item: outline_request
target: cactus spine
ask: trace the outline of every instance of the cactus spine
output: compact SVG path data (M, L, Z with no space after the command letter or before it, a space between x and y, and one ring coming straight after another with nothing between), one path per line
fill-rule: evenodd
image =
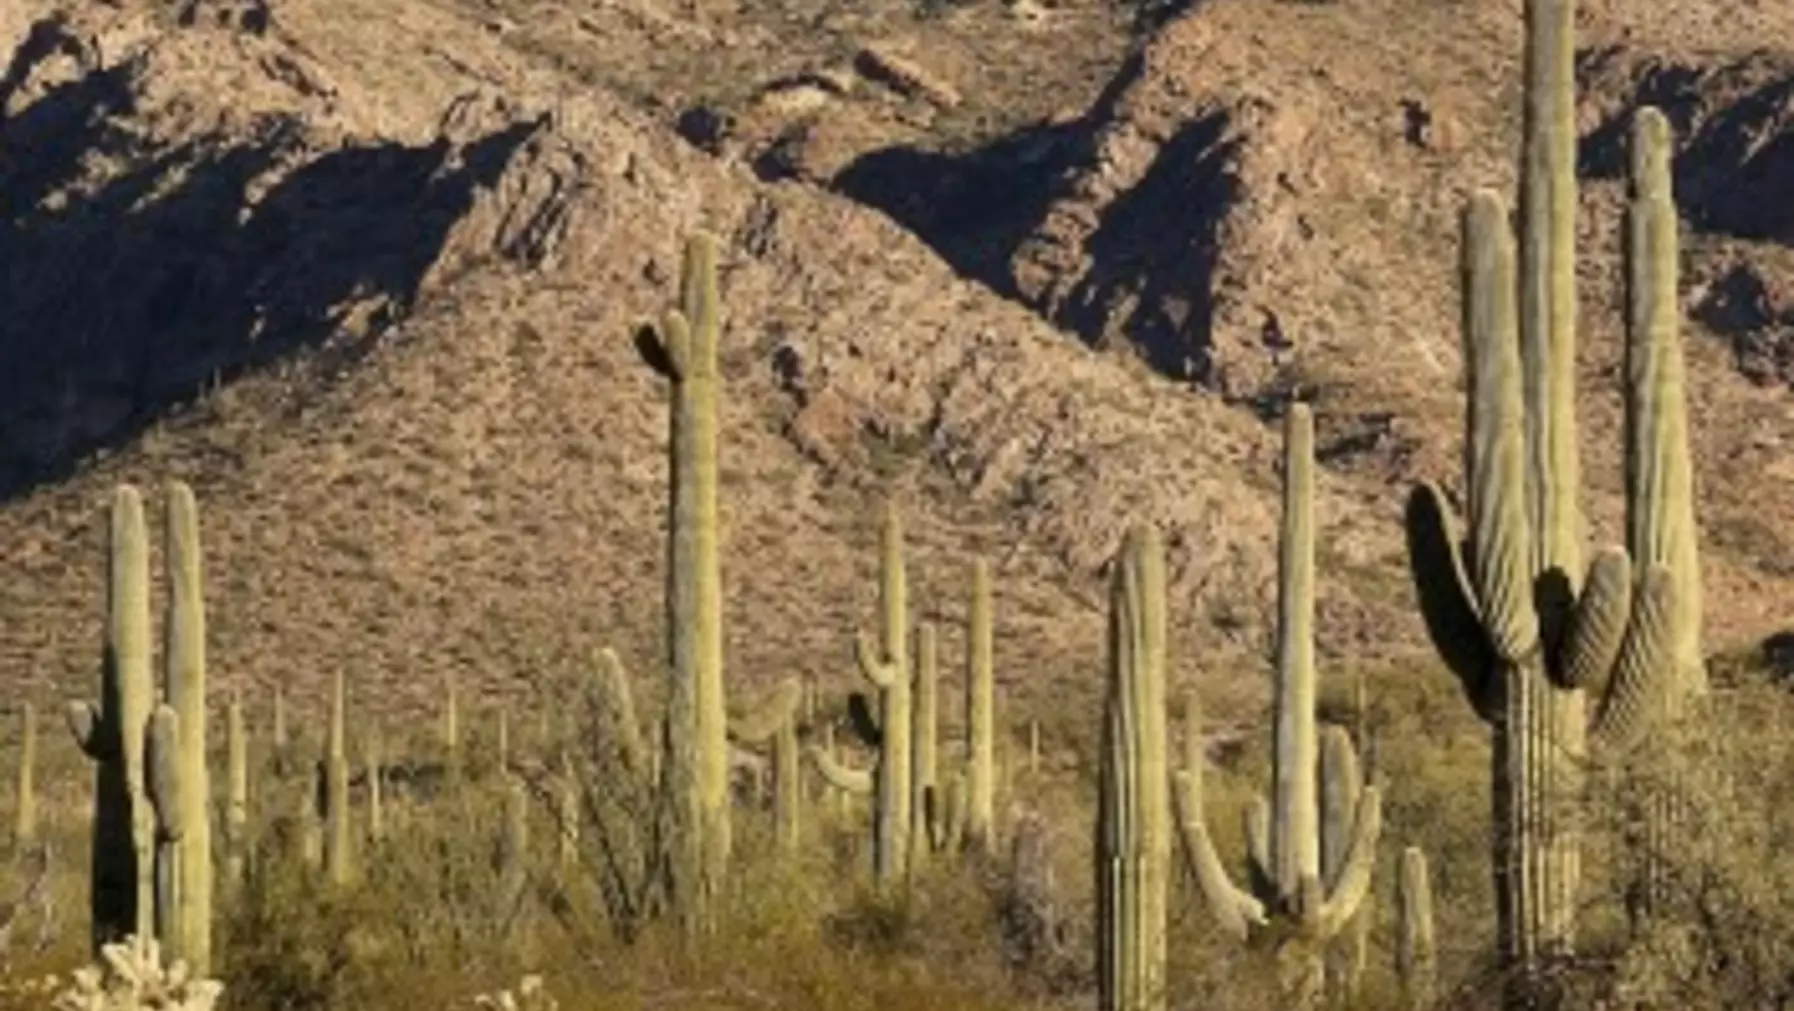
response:
M967 635L966 728L968 747L966 774L965 836L968 844L987 854L995 851L994 821L995 795L994 741L995 735L994 644L991 583L988 562L981 557L974 561Z
M38 813L34 781L37 749L36 709L30 702L24 702L21 711L20 747L17 759L13 841L15 850L21 852L36 841L38 830Z
M1312 411L1306 404L1292 404L1285 419L1284 487L1279 566L1279 608L1272 801L1268 808L1261 802L1249 822L1250 891L1230 881L1214 849L1201 803L1202 759L1195 697L1190 702L1186 766L1179 778L1180 822L1198 885L1227 930L1242 939L1275 917L1294 928L1289 937L1297 943L1292 999L1299 1006L1317 998L1321 951L1356 914L1369 889L1381 823L1381 795L1376 784L1361 785L1354 800L1347 787L1358 782L1357 761L1349 735L1341 726L1317 732L1315 667L1313 653L1314 577L1314 476ZM1339 842L1323 843L1321 775L1337 793L1326 805L1341 809ZM1323 846L1337 859L1323 864Z
M672 788L671 896L687 929L703 929L724 877L731 847L718 505L719 317L715 240L699 233L688 240L684 253L680 308L667 312L661 338L674 389L671 417L672 468L667 617L670 687L667 718L666 781Z
M1170 821L1164 674L1166 646L1165 575L1162 544L1156 528L1143 525L1130 530L1115 565L1110 601L1109 666L1105 696L1096 860L1099 1008L1103 1011L1162 1011L1166 1006L1165 966L1170 849Z

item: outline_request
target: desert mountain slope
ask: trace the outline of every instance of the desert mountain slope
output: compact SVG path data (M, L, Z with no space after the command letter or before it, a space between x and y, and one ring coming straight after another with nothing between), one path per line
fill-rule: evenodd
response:
M1322 648L1380 657L1417 648L1395 525L1409 478L1452 474L1460 423L1453 281L1457 203L1470 185L1512 186L1519 21L1515 4L1410 17L1385 0L1320 5L1214 0L1158 25L1129 60L1115 35L1088 51L1115 54L1105 79L1088 55L1059 61L1057 89L992 68L991 53L1050 50L1111 19L1072 3L1027 28L994 3L911 23L916 63L943 52L952 86L891 91L864 64L842 72L814 31L724 4L674 10L635 0L595 5L603 32L556 33L572 9L536 3L66 4L27 0L0 11L0 43L15 54L0 83L0 547L0 674L45 695L87 689L98 652L105 489L118 480L189 479L203 503L212 663L220 683L318 697L331 670L348 669L361 696L394 712L432 705L445 672L502 695L609 642L644 672L657 657L666 392L633 338L673 297L681 236L699 226L724 237L726 554L732 663L747 685L804 672L846 688L850 630L871 618L873 502L889 490L908 511L918 614L945 619L944 655L955 658L969 552L989 553L998 572L1000 674L1028 708L1076 724L1102 653L1100 569L1128 521L1152 517L1170 529L1180 669L1251 694L1273 604L1276 406L1292 387L1319 397L1324 449ZM1794 582L1794 395L1788 382L1794 231L1741 233L1692 214L1686 282L1714 641L1760 637L1785 622ZM1591 514L1609 538L1618 519L1617 181L1600 178L1602 137L1668 66L1681 67L1681 135L1734 158L1689 154L1690 194L1725 194L1747 177L1794 193L1787 91L1794 59L1748 52L1742 33L1679 49L1676 22L1633 26L1605 8L1589 12L1584 368ZM805 102L767 100L815 62L833 83ZM1053 105L1018 114L1025 95L1046 90ZM972 129L1012 131L981 147L965 142ZM757 73L750 87L693 74ZM1087 346L1139 347L1142 362ZM691 142L705 117L727 126Z

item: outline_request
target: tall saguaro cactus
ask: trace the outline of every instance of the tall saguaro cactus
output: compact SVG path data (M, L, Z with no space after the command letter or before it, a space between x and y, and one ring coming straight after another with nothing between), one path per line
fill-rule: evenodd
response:
M1628 743L1647 725L1676 713L1705 683L1698 657L1699 592L1675 308L1672 205L1668 202L1667 128L1658 112L1641 110L1633 132L1635 191L1629 262L1632 337L1628 355L1628 529L1634 548L1605 547L1582 575L1574 466L1553 448L1552 433L1575 430L1572 335L1565 321L1549 332L1535 311L1516 335L1512 241L1501 200L1488 191L1474 194L1465 212L1465 341L1471 393L1466 472L1471 533L1461 542L1440 489L1425 483L1409 498L1408 519L1411 565L1421 607L1434 643L1494 732L1495 864L1500 954L1514 972L1516 1001L1524 1001L1547 963L1573 949L1580 877L1580 826L1587 785L1583 771L1593 751ZM1526 263L1525 291L1545 285L1533 275L1568 256L1535 252ZM1527 219L1526 249L1536 249L1538 230L1562 226L1534 216ZM1591 721L1585 695L1593 687L1604 694ZM1532 31L1568 27L1536 19Z
M1115 565L1110 600L1109 667L1105 697L1096 849L1097 933L1100 1011L1162 1011L1166 1006L1166 931L1171 832L1164 673L1166 648L1165 575L1162 543L1156 528L1141 525L1130 530Z
M674 389L671 417L671 513L666 605L670 684L667 718L665 776L671 791L671 895L681 919L691 930L704 927L725 873L731 847L718 498L718 419L721 379L718 356L720 323L715 240L700 233L688 239L684 253L680 308L667 312L660 340Z
M154 694L149 594L149 547L141 496L137 488L124 484L115 491L110 512L105 641L101 669L100 697L97 703L71 703L68 710L69 725L78 745L96 763L90 889L92 942L94 950L129 935L154 936L153 846L154 818L146 792L145 750Z
M13 842L16 851L21 852L36 841L38 832L38 812L35 787L35 773L37 746L37 724L35 707L28 701L21 706L21 731L19 752L17 758Z
M179 823L178 944L170 946L199 973L210 972L212 898L214 874L210 818L211 796L207 751L207 706L204 599L197 505L190 487L176 481L168 486L165 534L165 567L169 592L164 644L164 696L178 722L176 817Z
M994 765L995 711L993 628L989 562L979 557L973 565L971 601L968 618L966 692L965 706L967 735L965 837L969 844L988 854L994 851L995 771Z
M1333 726L1319 732L1316 713L1317 675L1314 660L1314 475L1312 410L1305 404L1292 404L1285 419L1284 488L1279 567L1279 607L1272 802L1256 807L1249 822L1250 889L1236 886L1224 871L1208 831L1201 799L1202 763L1194 695L1187 727L1187 767L1179 774L1180 824L1198 885L1228 931L1241 938L1278 918L1293 927L1297 974L1291 994L1298 1005L1319 997L1324 948L1356 915L1369 889L1381 825L1381 792L1376 784L1359 784L1353 745L1344 727ZM1322 816L1325 808L1339 808L1336 839L1328 841ZM1344 814L1346 795L1356 792L1349 819ZM1328 788L1339 794L1327 799L1321 792L1323 770Z

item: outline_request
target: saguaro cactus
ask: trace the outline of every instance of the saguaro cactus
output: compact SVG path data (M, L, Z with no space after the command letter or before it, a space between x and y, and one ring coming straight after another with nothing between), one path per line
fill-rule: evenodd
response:
M67 717L77 744L96 763L90 887L93 950L128 936L154 936L153 846L154 818L146 793L145 748L153 701L149 590L149 548L141 497L136 487L121 485L114 493L110 516L106 630L98 703L70 703Z
M38 813L35 790L36 740L36 709L30 702L24 702L21 711L20 747L17 759L13 841L16 852L22 852L37 839Z
M244 883L249 845L248 833L249 819L249 749L241 696L234 694L228 706L226 731L227 745L227 796L224 822L226 855L225 862L225 879L229 888L238 888Z
M701 234L689 238L684 253L680 308L667 313L660 337L674 388L671 416L672 465L667 616L670 687L667 717L666 781L672 789L671 894L682 921L692 930L704 927L726 871L731 845L723 644L718 487L718 417L721 380L718 358L720 311L717 290L715 240Z
M800 838L803 798L799 744L800 723L798 718L804 695L803 684L793 677L784 681L756 712L730 723L729 734L740 743L751 746L771 743L773 774L773 801L776 841L781 851L788 852L796 848Z
M210 815L211 795L207 750L207 703L203 583L197 505L190 487L175 481L168 486L165 525L165 566L168 592L164 645L164 693L178 721L177 795L180 851L178 939L164 936L164 943L202 976L211 972L211 925L214 872Z
M938 839L945 814L945 799L938 781L939 673L937 632L932 623L924 622L917 625L915 631L915 669L913 683L911 742L912 746L911 832L909 850L912 863L924 861Z
M155 817L154 862L155 926L159 938L182 939L188 901L185 890L182 807L186 791L182 776L180 723L176 709L163 703L153 711L146 748L146 791L151 800ZM179 959L178 944L170 944L172 956Z
M1288 936L1298 945L1291 998L1298 1006L1318 998L1322 948L1353 918L1369 889L1381 822L1381 794L1376 784L1363 785L1351 807L1350 828L1334 846L1336 860L1323 865L1323 798L1319 780L1325 765L1330 786L1343 792L1357 778L1356 759L1349 736L1341 726L1317 731L1313 626L1314 604L1314 479L1312 411L1306 404L1291 404L1285 420L1284 489L1279 568L1279 608L1272 803L1258 806L1249 822L1250 891L1234 885L1224 871L1207 830L1200 789L1202 763L1194 695L1187 728L1187 767L1180 775L1180 823L1197 882L1226 929L1242 938L1275 918L1294 928ZM1328 806L1346 807L1342 796Z
M1495 863L1499 944L1521 1002L1549 960L1573 950L1580 869L1580 822L1590 748L1624 744L1652 720L1672 714L1705 684L1698 661L1699 577L1693 558L1693 522L1674 310L1673 256L1667 192L1667 128L1655 110L1643 110L1634 131L1635 171L1655 177L1635 190L1632 290L1632 334L1628 374L1628 525L1637 558L1617 546L1601 550L1583 573L1574 453L1573 335L1567 314L1547 315L1528 301L1516 335L1512 241L1501 200L1488 191L1474 194L1465 212L1465 352L1471 387L1466 473L1471 536L1461 541L1440 489L1423 483L1408 501L1409 554L1417 592L1432 640L1494 733L1492 777L1496 798ZM1569 270L1568 252L1540 250L1543 235L1555 236L1564 226L1529 203L1525 292L1548 288L1542 271ZM1532 48L1557 52L1538 32L1568 32L1568 16L1534 11ZM1590 722L1585 693L1604 684L1603 700ZM1570 88L1564 77L1528 86Z
M878 643L862 632L855 639L855 653L861 675L877 692L877 716L863 694L853 699L854 728L864 743L878 751L871 779L842 766L828 753L818 750L810 752L824 778L837 789L874 793L873 863L875 879L884 887L906 880L910 866L909 844L912 836L912 704L907 581L902 551L902 527L895 504L886 502L880 536L880 605L883 623Z
M1428 865L1424 852L1416 846L1404 849L1399 866L1397 886L1397 930L1396 965L1397 975L1407 1006L1414 1011L1423 1011L1434 1006L1436 998L1436 949L1433 919L1433 906Z
M980 556L973 564L971 601L968 616L965 718L967 740L965 834L968 844L988 854L994 851L995 774L994 747L996 722L995 709L993 628L991 583L988 562Z
M346 677L339 669L334 675L325 755L323 761L326 830L324 859L327 877L333 885L342 886L350 882L352 874L352 814L349 793L349 764L346 745Z
M1166 1006L1167 898L1170 882L1171 817L1167 757L1165 666L1166 643L1165 578L1162 542L1156 528L1142 525L1130 530L1114 567L1110 600L1109 667L1105 694L1096 857L1099 1008L1103 1011L1162 1011Z

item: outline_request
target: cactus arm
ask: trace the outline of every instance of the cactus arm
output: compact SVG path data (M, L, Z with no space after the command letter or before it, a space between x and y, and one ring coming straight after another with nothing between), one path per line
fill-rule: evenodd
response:
M1216 917L1222 930L1241 942L1248 938L1253 928L1265 926L1269 922L1265 905L1253 895L1235 885L1229 877L1214 845L1201 812L1200 772L1182 770L1175 774L1179 834L1188 865L1206 902Z
M1593 688L1611 670L1623 644L1632 603L1632 563L1625 549L1607 548L1598 553L1589 570L1565 641L1559 677L1563 686L1569 688Z
M1356 810L1351 837L1343 859L1335 873L1325 884L1325 899L1319 910L1319 928L1323 937L1330 937L1357 912L1370 890L1382 824L1381 790L1376 784L1369 784L1363 788Z
M802 683L797 678L789 678L780 684L760 706L729 723L729 736L742 744L757 745L770 741L787 722L794 719L803 697Z
M1406 510L1405 523L1411 579L1423 621L1434 647L1461 684L1474 710L1485 719L1491 719L1495 708L1495 655L1484 628L1473 588L1465 568L1460 536L1441 489L1426 481L1412 490Z
M872 793L874 784L871 771L852 768L839 761L819 747L812 746L807 753L823 779L832 787L849 793L864 795Z
M1670 665L1675 644L1674 614L1678 587L1670 570L1663 565L1648 566L1634 598L1630 622L1614 668L1614 672L1590 730L1598 747L1621 747L1637 733L1657 709L1670 684L1665 683L1677 674Z
M1489 191L1474 193L1464 213L1464 269L1465 273L1464 338L1472 392L1470 412L1470 476L1472 576L1485 630L1497 655L1510 664L1523 664L1539 650L1541 637L1531 578L1532 530L1528 523L1527 427L1538 421L1525 410L1522 369L1512 293L1515 289L1513 240L1501 200ZM1529 374L1528 381L1544 381ZM1527 361L1536 368L1537 357Z
M891 687L897 676L896 665L888 659L867 633L861 631L856 636L854 643L855 660L860 673L870 685L881 690Z
M647 746L636 715L633 692L629 678L614 650L603 647L596 655L596 680L605 713L607 727L616 737L620 758L626 771L632 775L641 775L648 767Z

